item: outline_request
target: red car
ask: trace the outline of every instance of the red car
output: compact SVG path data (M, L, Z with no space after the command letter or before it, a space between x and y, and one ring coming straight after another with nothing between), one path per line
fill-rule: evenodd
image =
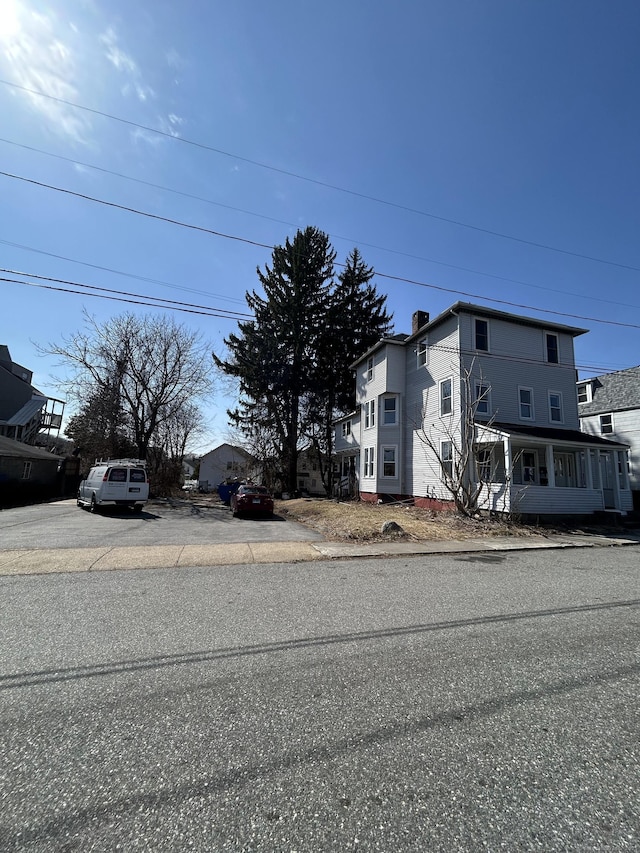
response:
M273 514L273 510L274 506L273 499L266 487L248 484L244 484L239 487L235 493L231 496L230 504L234 517L243 513L250 513Z

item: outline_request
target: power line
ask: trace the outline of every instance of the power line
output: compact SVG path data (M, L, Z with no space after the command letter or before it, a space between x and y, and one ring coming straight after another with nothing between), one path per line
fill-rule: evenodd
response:
M216 313L218 309L170 300L161 300L169 303L165 305L143 301L149 299L157 299L145 295L119 291L87 284L28 273L9 270L0 268L0 272L40 279L39 282L33 282L0 276L1 281L82 296L86 295L109 300L200 315L236 321L251 319L253 315L247 314L237 317L231 317ZM541 360L502 353L493 352L483 354L483 357L493 358L523 364L539 365ZM475 351L462 349L458 347L441 344L430 344L428 349L456 355L476 355ZM607 372L606 367L589 365L588 364L559 364L555 366L569 370L579 369L598 372ZM101 293L86 293L68 288L44 284L43 281L70 285L74 287L116 295L106 296ZM122 298L122 296L131 297L137 298Z
M67 282L72 286L95 291L102 291L106 293L86 293L82 291L43 283L45 281L65 283L64 281L53 278L22 273L28 277L41 279L41 281L35 282L0 276L0 281L54 291L68 293L83 296L89 296L107 300L177 311L209 317L230 320L238 322L245 319L252 319L250 314L232 317L227 314L219 313L220 309L210 308L203 306L196 306L188 307L190 303L181 303L171 300L164 300L167 304L158 304L159 298L138 294L128 294L131 298L127 298L123 295L116 296L104 294L127 294L125 291L113 291L109 289L75 282ZM156 302L145 301L152 299Z
M290 227L297 227L296 223L230 205L174 188L158 184L89 163L3 138L0 138L0 142L26 150L136 183L155 189L177 195L204 203ZM466 267L386 247L337 234L331 234L332 239L339 240L408 258L425 262L509 283L513 283L539 290L545 291L621 307L639 309L640 306L629 304L564 290L560 290Z
M189 223L108 201L99 198L3 171L0 171L0 175L95 203L170 224L261 248L272 249L270 245L235 235L231 235L201 226ZM640 325L610 320L537 307L464 291L454 288L448 288L399 276L376 271L376 275L382 278L440 291L482 300L498 304L574 319L618 327L640 329ZM344 268L345 264L336 263Z
M198 289L181 286L170 282L123 271L113 268L95 264L88 262L56 254L32 247L0 239L0 244L9 246L75 264L86 266L90 268L149 283L156 284L173 289L212 297L240 304L244 304L244 300L231 297L226 297L216 293L211 293Z
M229 152L201 142L180 136L112 114L89 107L5 80L0 79L0 83L9 87L96 115L178 142L230 158L267 170L338 192L417 215L503 239L573 257L640 273L639 267L593 256L518 237L451 218L446 217L330 183Z

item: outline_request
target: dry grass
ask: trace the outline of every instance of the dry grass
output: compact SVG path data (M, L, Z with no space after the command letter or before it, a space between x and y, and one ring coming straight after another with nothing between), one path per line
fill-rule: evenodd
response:
M464 518L452 513L438 513L413 507L388 504L379 505L355 501L341 502L319 499L295 499L286 501L276 501L275 513L304 524L319 532L328 540L364 542L387 541L400 537L416 541L457 540L475 537L496 535L527 536L539 531L498 521ZM404 534L382 534L382 527L385 521L395 521L402 529Z

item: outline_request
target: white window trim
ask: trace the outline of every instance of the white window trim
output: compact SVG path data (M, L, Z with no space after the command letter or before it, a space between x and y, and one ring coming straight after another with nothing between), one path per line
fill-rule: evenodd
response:
M363 457L364 461L364 465L363 478L372 479L375 475L375 450L374 446L364 447L364 453Z
M26 480L31 478L32 465L32 461L24 461L23 464L22 480Z
M535 421L534 389L528 386L518 386L518 407L519 419L525 421ZM531 396L531 403L529 404L531 408L531 416L527 417L522 415L522 410L521 391L529 391Z
M367 381L372 381L374 373L374 360L373 355L367 359L366 376Z
M614 423L613 413L604 413L599 416L599 421L600 433L603 435L609 435L613 434L615 430ZM605 433L602 422L603 417L609 417L611 422L611 429Z
M491 349L491 344L490 323L488 319L483 317L473 317L473 349L478 352L485 353L490 353ZM487 333L487 345L486 349L477 347L476 332L476 321L480 321L486 323Z
M398 477L398 445L388 445L381 445L380 448L379 463L381 467L380 475L382 479L392 479L396 480ZM384 463L385 465L384 454L385 450L392 450L394 454L394 459L393 461L395 473L392 475L386 475L384 472Z
M543 345L544 359L546 363L553 364L560 364L560 338L558 333L546 330L543 330ZM548 344L547 337L551 336L555 337L557 346L556 347L557 357L557 361L554 362L549 360Z
M382 408L382 421L381 426L385 426L389 427L398 425L399 421L398 404L399 400L397 395L386 395L383 397ZM385 407L385 402L388 400L395 400L395 407L393 411L394 419L392 422L387 422L386 419L387 411Z
M474 386L474 399L475 413L477 416L490 417L492 411L491 400L491 386L486 382L477 379ZM485 403L487 407L487 411L485 412L480 410L479 407L480 403ZM486 394L482 394L483 400L479 399L481 395L477 391L481 388L486 389Z
M439 410L441 418L453 414L453 406L454 388L453 377L449 376L439 381L438 389L439 393ZM449 412L443 412L443 398L442 391L443 385L449 381L451 389L451 394L449 398L451 407Z
M364 405L365 410L364 425L364 429L371 429L375 427L376 402L375 397L374 399L366 401Z
M554 390L549 390L548 394L549 414L549 420L550 424L564 424L564 410L563 397L562 393ZM552 417L551 395L557 395L559 399L560 419L555 421Z
M593 397L592 394L592 384L591 380L584 380L577 383L577 394L579 397L579 389L584 386L586 394L586 400L582 401L578 400L579 405L584 405L584 404L592 402Z
M453 443L451 440L442 440L440 443L440 452L441 466L443 470L443 476L448 476L451 480L453 477L453 456L454 452ZM449 459L445 459L445 446L448 446L449 452ZM444 467L449 465L450 470Z
M429 362L429 352L428 339L426 336L418 341L416 353L417 355L417 367L419 368L428 366ZM421 360L423 356L425 360Z
M342 423L342 437L346 439L351 433L351 420L347 420Z

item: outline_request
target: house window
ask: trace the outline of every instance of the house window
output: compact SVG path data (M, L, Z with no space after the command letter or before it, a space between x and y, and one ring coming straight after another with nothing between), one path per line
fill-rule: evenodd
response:
M612 414L600 415L600 428L603 435L613 433L613 429Z
M589 382L578 383L577 389L578 401L580 403L586 403L591 402L592 397L591 390L591 383Z
M441 465L444 476L450 480L453 478L453 447L451 441L443 441L441 444Z
M343 438L347 438L351 433L351 422L349 419L348 421L342 423L342 434Z
M382 447L382 468L383 466L382 476L388 478L396 478L396 447Z
M520 419L525 420L534 420L533 389L524 387L520 387L518 390L519 394L519 407Z
M577 487L575 457L575 453L568 453L554 452L554 477L556 487L571 488Z
M397 422L397 397L385 397L383 401L383 421L384 425L395 425Z
M627 490L629 487L628 477L629 471L629 461L627 452L623 451L617 451L618 470L619 482L621 490Z
M371 400L364 403L365 409L365 428L369 428L375 426L375 400Z
M478 478L480 482L491 482L491 463L492 453L490 448L480 448L477 452L477 464Z
M424 338L418 342L417 353L417 361L418 367L425 366L428 364L428 351L427 338Z
M489 324L487 320L480 319L476 318L474 321L474 346L476 350L487 352L489 351Z
M490 412L490 386L481 382L476 382L475 387L475 414L478 416L489 416Z
M531 484L536 482L537 455L536 451L523 451L522 456L522 482L526 484Z
M367 363L367 381L371 381L373 378L374 361L373 357L369 357Z
M30 479L31 475L32 465L32 461L25 461L23 464L22 480Z
M551 423L563 423L563 415L562 394L558 392L549 392L549 415Z
M370 447L364 449L364 477L374 477L374 447Z
M546 351L546 360L550 363L559 363L559 350L558 335L551 333L545 333Z
M440 382L440 414L444 415L452 413L452 379L448 378Z

